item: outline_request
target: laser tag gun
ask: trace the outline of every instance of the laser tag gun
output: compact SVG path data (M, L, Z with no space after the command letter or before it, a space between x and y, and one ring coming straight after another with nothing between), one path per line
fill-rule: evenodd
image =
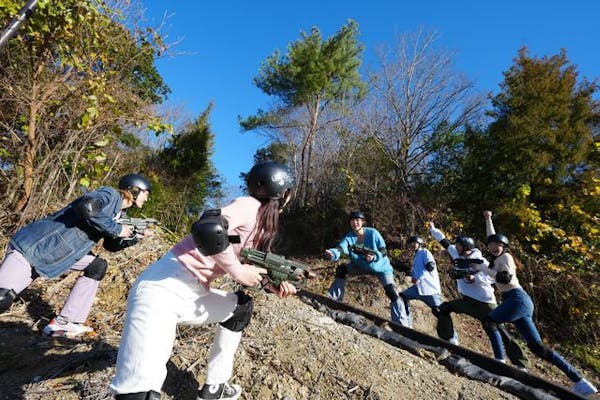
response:
M453 260L454 267L458 269L467 269L471 268L471 264L481 264L485 261L481 259L469 259L457 258Z
M471 277L478 272L472 269L471 264L481 264L485 261L481 259L469 259L457 258L453 260L454 268L449 271L449 275L454 279L461 279Z
M118 224L133 226L134 230L133 231L133 235L130 239L134 238L136 234L143 235L147 229L151 229L155 228L158 223L157 219L151 218L121 218L116 221Z
M374 250L368 247L363 244L354 244L350 246L350 251L363 256L372 255L376 258L377 258L377 252Z
M297 287L301 287L305 284L307 279L313 277L314 273L309 270L309 266L300 262L288 260L283 256L274 254L269 252L265 253L251 248L245 248L241 250L240 254L245 260L254 265L268 270L267 278L271 283L278 287L282 281L288 281Z

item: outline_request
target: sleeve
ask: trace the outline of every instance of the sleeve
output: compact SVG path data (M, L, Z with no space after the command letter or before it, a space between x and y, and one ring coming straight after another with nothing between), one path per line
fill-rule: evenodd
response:
M425 264L426 262L425 269L430 272L431 272L437 267L436 264L435 258L434 258L432 253L431 252L427 250L426 253L426 259Z
M89 225L101 232L106 237L117 238L121 232L122 228L115 220L116 215L111 207L114 207L114 200L121 204L120 194L114 190L99 189L86 195L90 198L99 200L102 206L101 211L96 215L89 217L86 221ZM114 198L114 196L119 196L119 199Z
M485 219L486 231L486 236L488 236L492 235L496 233L495 230L492 219L490 217L489 219Z
M245 268L236 255L233 247L231 244L222 252L208 257L212 258L216 263L216 264L232 277L235 281L240 282L241 278L244 274L244 268Z
M137 244L140 240L136 237L129 239L121 238L105 237L103 243L103 248L110 252L116 252Z
M476 268L477 270L485 273L489 276L496 280L497 280L497 274L500 273L507 274L511 276L514 276L516 272L516 266L512 257L509 253L505 253L495 259L494 263L493 268L491 268L482 264Z
M449 254L453 260L459 258L459 254L454 245L450 244L450 241L446 239L445 235L437 228L431 228L430 231L431 236L443 246Z
M235 230L239 227L245 225L250 226L256 224L256 216L251 213L247 212L247 208L244 203L245 198L238 198L226 206L221 209L221 215L226 218L229 224L228 230Z
M349 242L347 236L345 236L338 244L335 248L332 248L328 249L334 256L335 257L331 260L334 261L338 261L343 254L349 255Z
M377 258L373 261L377 261L384 257L385 255L383 251L386 251L386 245L385 241L380 233L375 229L373 229L373 233L374 243L375 245L373 250L377 253Z

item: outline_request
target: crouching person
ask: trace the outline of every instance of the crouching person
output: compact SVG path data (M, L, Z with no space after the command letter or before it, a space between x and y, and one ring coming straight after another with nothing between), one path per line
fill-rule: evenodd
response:
M148 199L151 189L149 181L137 174L128 174L119 179L118 190L110 187L101 187L82 196L55 213L28 224L15 233L11 240L4 260L0 266L0 313L8 310L17 295L32 283L36 277L56 278L70 271L84 271L73 287L61 311L43 330L45 336L59 336L73 338L92 331L92 328L83 324L90 313L99 285L107 270L108 265L105 260L96 256L91 250L102 238L104 247L110 251L117 251L135 244L144 236L151 236L151 231L146 235L134 235L133 226L119 224L116 219L123 216L125 211L132 206L141 208Z
M166 365L170 357L176 335L176 324L195 325L218 322L214 341L208 360L205 383L198 393L198 400L219 399L237 399L241 392L241 387L228 383L232 375L234 357L244 328L248 325L252 314L253 304L252 298L242 291L233 293L211 288L209 283L218 277L228 273L235 281L247 286L254 286L262 282L267 270L248 264L242 264L238 258L242 248L251 247L265 252L269 250L278 228L279 214L290 198L292 180L285 166L270 162L254 165L247 177L249 197L240 197L224 208L205 213L192 227L192 232L140 275L130 291L123 334L117 357L116 375L110 385L118 400L159 399L161 389L167 373ZM296 294L296 287L285 281L272 290L281 298Z
M328 297L342 302L345 294L346 275L376 275L384 289L385 294L390 300L392 322L401 323L406 317L404 304L398 294L394 279L392 266L388 257L385 241L379 232L375 228L365 227L366 220L363 212L352 212L349 217L349 223L352 230L338 243L337 247L325 250L324 257L329 260L338 261L343 253L350 257L350 263L339 265L336 270L335 279L328 291Z

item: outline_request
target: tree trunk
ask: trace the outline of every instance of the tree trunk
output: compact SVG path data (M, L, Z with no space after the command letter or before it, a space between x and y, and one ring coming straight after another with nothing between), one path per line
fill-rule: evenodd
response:
M20 213L26 206L30 199L33 187L34 163L37 150L38 140L36 129L37 127L36 120L38 112L38 105L36 100L37 96L37 86L34 81L32 88L32 92L31 101L29 109L29 119L27 136L27 140L24 151L22 164L23 170L23 182L21 195L15 206L14 211L16 213Z

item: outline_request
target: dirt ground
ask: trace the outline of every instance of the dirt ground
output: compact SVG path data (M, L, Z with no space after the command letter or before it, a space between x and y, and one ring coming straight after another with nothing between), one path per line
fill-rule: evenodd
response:
M242 399L280 399L289 400L312 399L510 399L517 398L488 384L456 376L433 360L418 357L340 324L296 298L281 300L263 293L256 296L255 314L250 325L245 331L236 359L232 381L243 386ZM38 279L25 291L8 312L0 315L0 399L111 399L108 386L112 377L124 317L127 291L139 273L168 249L169 245L158 236L117 254L102 254L109 259L110 270L103 281L89 321L95 332L79 340L41 337L41 330L61 307L77 274L69 274L58 280ZM212 340L214 325L199 327L180 327L168 368L168 376L163 388L162 399L195 400L197 386L203 382L207 356ZM377 280L369 277L353 277L348 280L346 302L384 317L389 318L389 305ZM461 337L461 345L487 355L491 355L488 339L477 321L458 316L456 325ZM569 381L554 367L532 355L532 373L569 387ZM318 275L306 288L323 294L333 276L333 269L320 260L312 264ZM424 305L414 303L415 315L414 328L435 336L435 319ZM216 283L226 289L234 289L231 281L224 279ZM591 371L584 372L598 387L600 378ZM400 273L397 278L403 288L409 284Z

